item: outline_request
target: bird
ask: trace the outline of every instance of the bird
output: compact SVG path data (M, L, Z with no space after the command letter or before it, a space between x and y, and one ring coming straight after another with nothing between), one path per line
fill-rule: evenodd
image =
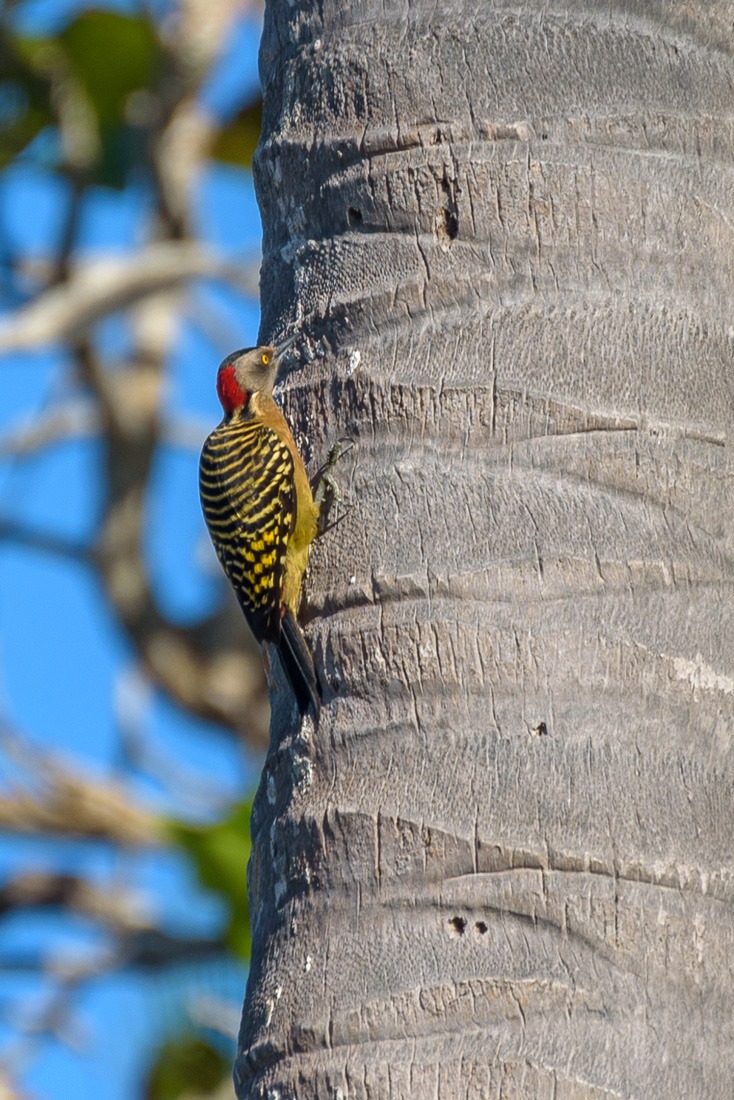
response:
M218 367L216 390L225 415L205 441L200 458L199 482L202 511L217 555L256 640L262 645L265 662L269 666L266 642L276 647L301 717L311 709L317 723L322 699L311 652L297 620L303 579L308 563L310 546L319 532L320 507L314 498L305 466L285 417L273 397L273 387L283 355L297 338L298 333L278 345L242 349L229 354Z

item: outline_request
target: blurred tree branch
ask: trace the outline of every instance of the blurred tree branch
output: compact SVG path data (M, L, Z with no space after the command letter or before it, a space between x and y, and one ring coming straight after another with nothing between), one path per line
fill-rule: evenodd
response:
M91 564L91 555L87 546L50 532L35 531L13 520L0 519L0 540L25 547L35 552L45 553L64 558L84 564Z
M219 125L198 103L197 95L235 15L258 5L234 2L214 6L189 0L157 30L159 55L154 85L132 97L134 124L145 132L146 163L156 202L148 223L148 243L132 255L78 262L74 253L77 225L104 143L94 103L88 100L89 82L98 78L85 69L82 30L64 40L68 61L57 46L34 49L34 65L51 79L71 191L57 262L50 268L48 285L32 301L6 317L0 329L0 351L29 351L50 343L68 342L87 401L51 411L44 421L0 443L0 454L17 455L76 436L101 435L104 513L92 552L8 521L0 521L0 537L43 551L64 554L92 567L151 680L188 712L233 730L259 749L266 743L268 712L259 656L228 592L221 610L194 626L182 627L169 621L154 596L143 551L151 473L161 443L192 446L200 440L201 427L172 422L164 416L163 382L182 307L182 295L194 277L218 279L246 295L256 293L258 262L238 263L219 257L193 237L190 207L194 188ZM99 356L91 329L98 321L121 310L131 311L133 346L126 364L112 368ZM140 42L152 48L141 31Z
M0 457L24 458L32 456L47 448L80 439L92 439L100 437L102 426L96 402L81 397L53 409L48 415L20 425L0 438ZM169 447L198 453L210 428L209 422L180 414L174 419L162 420L160 428L160 442Z
M10 431L0 439L0 457L23 457L30 456L48 447L75 439L92 437L97 434L101 426L94 403L87 400L78 400L69 402L52 410L44 417L25 423Z
M23 785L18 781L8 785L9 793L0 794L0 830L29 834L49 834L79 838L107 840L124 847L157 846L164 842L164 831L158 817L135 803L128 790L119 783L94 780L29 747L16 733L3 729L2 744L7 757L18 764L24 779Z
M139 899L126 890L96 887L78 875L38 871L19 874L10 878L0 886L0 916L19 909L56 908L73 912L101 923L117 934L130 934L151 927L151 921L143 915Z
M0 328L0 353L27 351L52 343L69 341L87 332L92 324L153 294L185 285L193 278L205 277L223 280L251 295L257 286L259 263L237 264L219 259L199 243L191 241L165 241L140 250L130 259L119 258L90 261L74 266L67 278L43 292L30 304L11 315Z
M155 592L144 548L150 513L152 475L162 446L197 450L209 425L167 409L166 377L183 318L194 323L222 354L232 349L229 328L191 289L193 279L215 280L241 296L257 296L259 260L224 257L198 239L194 203L201 173L225 125L204 107L200 92L237 16L260 8L260 0L183 0L160 24L99 10L81 13L54 39L18 40L5 28L0 44L30 96L31 112L12 133L0 128L0 163L7 165L35 139L52 138L59 151L55 177L66 182L65 216L50 258L7 253L2 259L13 308L0 321L0 353L28 353L61 343L68 347L73 387L32 422L23 422L0 438L0 458L15 463L72 440L95 439L101 502L99 522L93 538L85 543L16 517L0 516L0 541L69 560L92 574L131 645L142 678L190 714L227 728L258 750L267 743L268 709L259 653L228 590L218 611L185 628L172 620ZM161 971L186 961L224 958L231 949L231 928L246 929L242 854L248 846L246 805L222 820L222 792L198 791L199 803L221 814L215 825L200 828L167 821L137 801L127 783L91 776L33 749L13 731L0 729L3 752L20 773L0 790L0 830L16 835L97 842L124 853L128 871L133 852L174 845L189 858L201 882L218 893L230 910L230 926L214 936L176 936L124 886L97 885L82 874L47 868L13 874L0 885L0 916L42 909L89 921L104 934L106 945L78 960L46 952L0 957L0 968L25 967L52 982L53 990L26 1023L12 1012L19 1042L0 1062L0 1098L20 1095L11 1082L47 1036L80 1044L74 997L87 982L113 970L136 968ZM131 177L145 181L149 201L140 248L124 255L80 255L79 239L93 186L123 188ZM110 362L104 354L98 323L122 312L131 340L123 362ZM148 767L156 755L135 740L120 714L121 759L129 770ZM157 759L179 807L196 792L193 774ZM249 105L249 125L260 115ZM221 1096L234 1095L227 1080Z

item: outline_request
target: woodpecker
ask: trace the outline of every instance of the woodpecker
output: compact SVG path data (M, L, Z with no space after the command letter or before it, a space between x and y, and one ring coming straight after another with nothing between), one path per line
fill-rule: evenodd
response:
M200 494L203 513L214 547L257 642L272 643L277 649L302 716L311 706L318 721L320 694L312 657L296 618L311 543L318 533L320 509L313 496L306 470L286 420L273 397L273 386L282 356L295 340L295 336L276 347L266 346L235 351L224 359L217 372L217 391L225 416L204 443L200 461Z

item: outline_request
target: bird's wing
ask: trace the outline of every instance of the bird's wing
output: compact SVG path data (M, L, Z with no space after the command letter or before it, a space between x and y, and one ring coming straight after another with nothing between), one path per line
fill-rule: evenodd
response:
M274 430L259 422L244 421L237 426L227 425L215 430L205 443L200 462L200 489L203 511L217 554L234 589L249 625L258 640L279 641L281 593L288 541L296 523L296 496L293 458L287 446Z

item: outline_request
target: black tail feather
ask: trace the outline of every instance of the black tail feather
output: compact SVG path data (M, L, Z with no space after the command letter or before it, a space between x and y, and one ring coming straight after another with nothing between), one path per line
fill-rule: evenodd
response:
M313 659L304 635L291 610L286 608L281 624L279 652L287 677L297 701L299 712L302 716L306 714L309 706L313 708L315 721L318 723L321 704L321 697Z

